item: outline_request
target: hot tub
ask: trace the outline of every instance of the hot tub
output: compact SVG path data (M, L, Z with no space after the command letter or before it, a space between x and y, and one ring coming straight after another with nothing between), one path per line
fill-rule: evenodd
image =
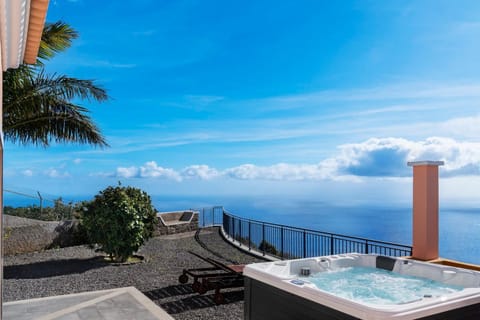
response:
M336 255L313 258L252 264L246 266L243 273L245 277L245 319L251 320L312 319L480 319L480 272L410 260L383 256L351 253L353 254Z

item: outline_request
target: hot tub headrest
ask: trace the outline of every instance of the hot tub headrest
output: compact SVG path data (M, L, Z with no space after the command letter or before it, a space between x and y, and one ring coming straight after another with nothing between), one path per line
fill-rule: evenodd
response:
M397 259L385 256L377 256L376 261L376 267L379 268L390 271L392 271L394 267L396 260Z

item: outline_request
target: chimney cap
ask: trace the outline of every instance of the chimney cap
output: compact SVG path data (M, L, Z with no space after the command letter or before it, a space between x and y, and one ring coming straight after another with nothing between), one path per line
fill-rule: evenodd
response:
M407 162L407 165L410 166L440 166L444 165L444 161L410 161L412 162Z

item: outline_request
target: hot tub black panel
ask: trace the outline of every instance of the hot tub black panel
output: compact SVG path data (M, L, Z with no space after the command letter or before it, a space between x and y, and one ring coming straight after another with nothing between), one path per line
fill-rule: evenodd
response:
M311 301L250 278L245 277L245 297L244 320L314 320L323 319L352 320L359 319L317 303Z
M379 268L390 271L392 271L397 260L393 258L384 256L377 256L376 259L376 267Z
M248 277L245 277L245 291L244 320L309 320L328 319L345 320L360 319L350 315L293 294ZM447 311L442 313L420 318L424 320L450 320L454 319L471 320L476 320L480 319L480 304L476 304Z
M475 304L477 305L472 305L456 309L451 310L441 313L422 318L420 320L451 320L455 319L468 320L476 320L480 319L480 304Z

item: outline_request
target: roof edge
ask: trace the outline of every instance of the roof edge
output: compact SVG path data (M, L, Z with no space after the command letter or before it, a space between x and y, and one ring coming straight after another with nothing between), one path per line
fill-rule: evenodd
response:
M35 64L37 60L43 30L46 18L47 11L49 3L49 0L31 0L29 22L27 34L27 39L25 47L24 63L31 64Z

